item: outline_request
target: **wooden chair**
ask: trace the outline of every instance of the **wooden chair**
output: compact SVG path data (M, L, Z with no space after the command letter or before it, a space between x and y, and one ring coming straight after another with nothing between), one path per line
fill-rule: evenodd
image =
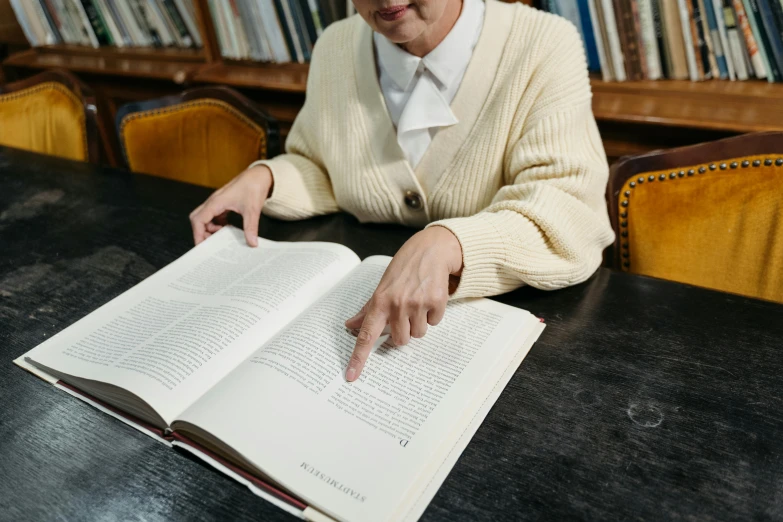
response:
M214 188L224 185L254 161L276 155L279 148L279 134L277 122L241 94L227 87L204 87L186 91L181 94L148 101L127 104L120 108L116 117L116 124L125 159L130 170L146 173Z
M783 303L783 132L767 132L734 137L710 143L656 152L620 160L612 167L607 192L611 220L617 236L613 251L613 264L617 269Z
M92 91L69 72L58 70L50 70L21 81L0 86L0 145L18 148L80 161L99 162L100 148L96 102Z

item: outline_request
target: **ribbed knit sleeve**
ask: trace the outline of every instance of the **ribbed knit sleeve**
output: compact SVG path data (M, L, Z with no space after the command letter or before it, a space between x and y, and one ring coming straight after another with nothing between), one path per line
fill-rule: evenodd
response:
M488 207L473 216L453 218L434 222L428 226L444 226L455 234L462 246L464 269L454 298L497 295L527 284L542 289L557 289L584 281L598 268L602 259L602 251L614 238L607 216L604 195L608 173L608 165L591 108L591 94L582 45L575 30L559 34L560 39L548 53L525 95L535 97L534 104L517 123L521 130L518 139L507 150L503 174L508 183L499 190Z
M318 114L324 109L319 106L322 98L318 89L328 89L321 80L320 60L318 51L321 45L316 45L312 57L310 71L307 84L307 95L303 108L297 116L286 141L286 153L272 159L254 162L251 166L262 165L268 166L272 172L274 181L273 192L262 209L265 215L285 220L296 220L336 212L340 209L335 200L330 179L324 165L321 147L322 139L319 135L320 130Z

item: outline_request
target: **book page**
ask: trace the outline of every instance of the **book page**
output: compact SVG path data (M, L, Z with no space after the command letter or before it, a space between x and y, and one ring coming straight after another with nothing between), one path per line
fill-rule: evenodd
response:
M385 344L372 353L358 382L346 383L343 374L356 339L344 326L344 321L356 313L372 294L390 259L375 257L365 261L320 300L189 408L179 419L215 436L273 479L325 513L348 521L381 520L406 516L398 510L411 508L427 485L421 479L425 474L436 475L431 460L450 455L445 442L455 443L532 332L539 332L539 321L527 312L486 299L450 302L442 323L429 329L425 337L398 348Z
M169 423L191 403L263 344L359 263L358 257L344 246L327 243L278 243L261 239L257 248L247 247L242 230L226 227L177 260L28 353L27 359L66 374L112 384L137 395Z

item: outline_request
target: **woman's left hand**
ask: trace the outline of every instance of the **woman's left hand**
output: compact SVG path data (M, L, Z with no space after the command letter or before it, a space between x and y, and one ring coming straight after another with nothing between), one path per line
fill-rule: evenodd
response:
M458 276L462 269L462 252L460 243L451 231L442 226L434 226L417 233L403 245L389 264L374 294L357 315L345 322L346 327L359 330L355 347L345 374L346 380L350 382L358 378L374 345L386 326L390 324L391 338L396 346L406 345L411 337L419 338L424 336L429 325L437 325L443 317L448 299L450 276Z

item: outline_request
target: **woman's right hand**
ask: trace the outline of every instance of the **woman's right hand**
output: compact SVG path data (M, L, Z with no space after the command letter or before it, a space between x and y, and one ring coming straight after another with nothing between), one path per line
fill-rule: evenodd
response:
M227 224L227 217L229 210L242 215L245 236L248 245L255 247L258 243L258 225L262 208L271 193L273 182L273 177L270 169L263 164L244 171L227 184L213 193L205 202L194 210L189 216L192 227L194 242L198 244L219 230Z

